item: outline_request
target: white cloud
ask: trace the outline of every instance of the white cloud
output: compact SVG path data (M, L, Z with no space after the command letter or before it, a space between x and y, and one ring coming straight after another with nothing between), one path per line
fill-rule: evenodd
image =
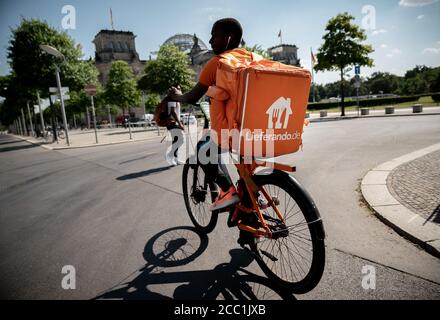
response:
M372 32L373 37L375 35L382 34L387 32L387 30L383 29L377 29Z
M422 15L418 15L417 18L419 20L423 19L425 17L422 13Z
M432 4L437 2L440 0L400 0L399 5L405 7L420 7Z
M388 47L386 44L382 44L381 43L380 48L385 49Z
M424 54L440 54L440 48L426 48L421 52Z
M401 54L403 52L400 49L396 48L392 49L388 54L385 55L389 58L392 58L393 57Z

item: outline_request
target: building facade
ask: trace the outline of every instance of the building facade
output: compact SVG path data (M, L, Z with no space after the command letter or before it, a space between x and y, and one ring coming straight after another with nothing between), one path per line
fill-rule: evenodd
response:
M145 65L145 61L139 59L139 55L136 50L135 41L136 36L132 32L108 30L101 30L95 37L93 41L95 45L95 63L99 73L99 81L104 85L107 83L109 71L110 71L111 63L116 60L126 61L132 68L133 72L136 77L140 77L144 71Z
M274 61L276 61L289 65L300 67L300 60L298 57L298 47L295 45L282 44L270 48L267 50L268 52L272 57Z
M213 50L209 50L204 42L194 34L195 35L187 34L176 34L165 41L162 45L169 45L171 44L176 46L183 52L187 54L190 60L190 65L195 73L195 80L197 80L201 71L203 67L214 55Z

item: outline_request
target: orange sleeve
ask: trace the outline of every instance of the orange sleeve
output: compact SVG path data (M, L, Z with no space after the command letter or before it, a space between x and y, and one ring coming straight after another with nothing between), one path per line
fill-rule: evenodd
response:
M220 58L216 56L212 58L211 58L201 71L199 78L199 82L204 85L209 87L210 86L215 85L216 81L216 73L218 65L219 59Z

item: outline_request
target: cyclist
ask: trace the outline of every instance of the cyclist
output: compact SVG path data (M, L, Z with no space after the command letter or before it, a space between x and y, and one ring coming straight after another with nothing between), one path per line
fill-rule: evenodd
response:
M212 28L210 43L215 55L205 66L201 72L199 77L199 81L193 89L187 93L183 94L179 89L172 87L169 91L168 96L171 100L183 103L196 103L207 92L209 87L216 85L216 74L218 62L220 58L219 55L239 47L242 37L243 31L241 25L236 19L230 18L225 18L215 22ZM203 168L207 176L218 184L221 190L215 202L210 207L211 211L223 209L233 205L239 202L238 193L230 178L225 165L222 163L221 154L230 150L222 150L218 145L218 164L209 163ZM212 125L214 128L216 119L212 118ZM219 165L221 168L221 172L219 172ZM214 143L211 138L210 143Z

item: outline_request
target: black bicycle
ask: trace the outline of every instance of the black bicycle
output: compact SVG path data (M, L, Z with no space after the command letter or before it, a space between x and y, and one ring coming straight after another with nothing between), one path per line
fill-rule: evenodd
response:
M254 171L260 165L247 164L241 159L236 165L240 177L237 184L237 188L240 198L240 203L229 209L228 226L240 228L240 237L238 241L241 246L249 249L252 253L265 274L272 280L296 293L304 293L313 289L319 282L323 274L325 263L324 227L318 210L312 198L296 179L284 171L294 171L294 167L272 163L273 170L266 174L259 174ZM196 155L188 159L183 168L182 185L185 204L190 218L196 228L201 232L208 233L215 228L220 211L211 212L209 208L218 195L218 186L205 175L203 166L197 158L197 154L200 146L210 141L208 131L197 144ZM204 111L205 121L205 129L209 129L209 117Z

